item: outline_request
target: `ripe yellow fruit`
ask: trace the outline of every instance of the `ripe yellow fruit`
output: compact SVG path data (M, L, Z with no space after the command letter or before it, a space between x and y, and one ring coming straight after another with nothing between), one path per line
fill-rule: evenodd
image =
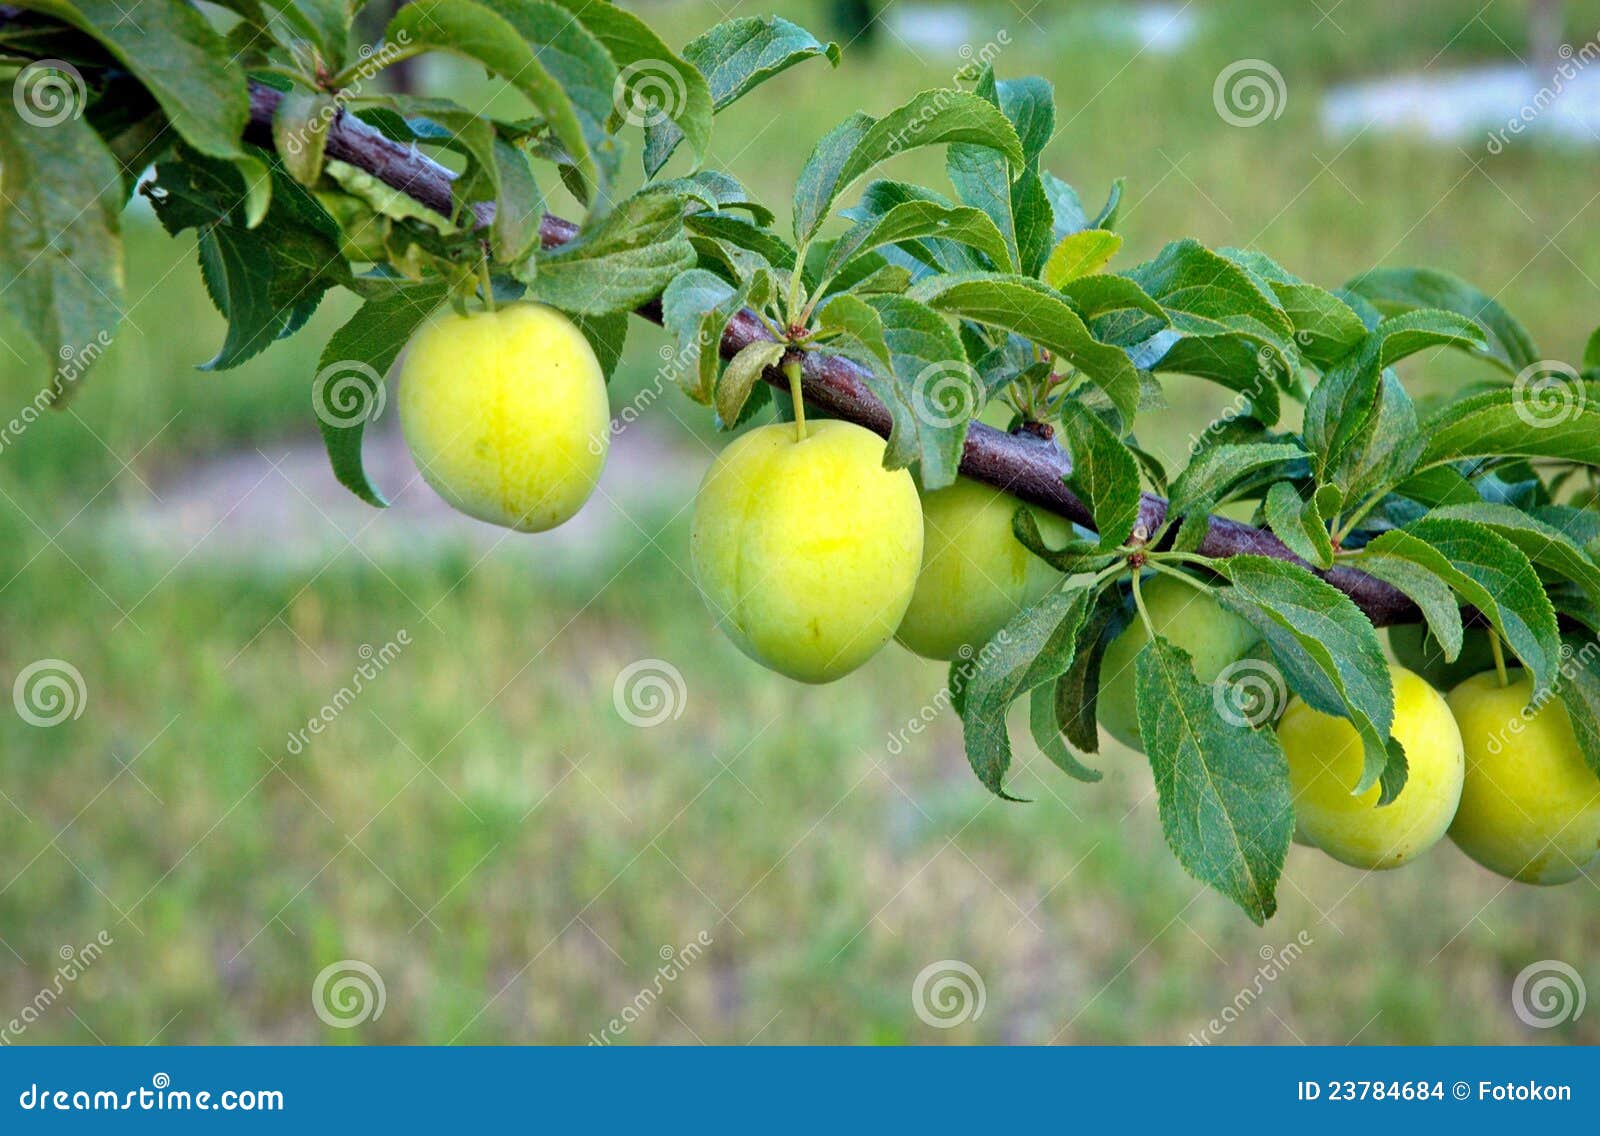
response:
M1459 812L1450 831L1451 838L1469 857L1498 874L1527 883L1551 885L1567 882L1600 865L1600 779L1584 763L1566 706L1555 696L1537 708L1529 706L1534 693L1532 679L1520 670L1511 670L1509 685L1502 687L1497 672L1481 674L1457 686L1448 696L1466 745L1466 781Z
M933 659L954 660L964 646L975 650L983 645L1017 612L1036 601L1065 577L1030 551L1013 536L1012 519L1021 501L989 486L963 477L952 485L923 496L924 546L922 566L910 605L895 635L899 642L917 654ZM1071 526L1059 517L1036 510L1034 514L1045 541L1057 547L1071 536Z
M1298 699L1292 699L1278 725L1278 735L1287 758L1292 797L1300 834L1341 863L1368 870L1395 868L1416 858L1444 836L1462 799L1464 764L1462 737L1443 695L1416 673L1390 665L1396 703L1392 734L1404 746L1408 764L1408 780L1393 802L1378 808L1381 790L1377 785L1359 796L1351 795L1364 769L1364 746L1354 726L1346 719L1322 714Z
M1489 633L1480 629L1466 629L1462 651L1454 663L1444 660L1441 646L1422 623L1392 626L1388 632L1390 647L1395 659L1403 666L1420 675L1441 691L1448 691L1466 679L1481 673L1495 665Z
M478 519L527 532L547 531L573 517L593 492L609 445L609 408L603 372L584 334L562 313L542 305L520 302L492 312L444 315L419 331L411 343L400 375L399 408L404 436L426 482L455 508Z
M923 549L923 523L916 486L907 471L883 469L884 440L858 425L832 420L811 423L806 439L798 442L793 424L774 424L751 430L728 446L709 469L698 493L691 537L694 570L703 594L723 630L748 656L796 680L815 683L829 682L857 668L886 643L902 619L914 589Z
M1191 656L1197 681L1210 684L1231 664L1243 657L1259 640L1259 634L1248 622L1221 607L1213 598L1176 579L1156 575L1141 583L1141 596L1153 624L1162 636ZM1099 723L1117 740L1135 749L1141 749L1136 700L1136 659L1150 639L1142 618L1136 617L1107 647L1101 665L1098 710Z

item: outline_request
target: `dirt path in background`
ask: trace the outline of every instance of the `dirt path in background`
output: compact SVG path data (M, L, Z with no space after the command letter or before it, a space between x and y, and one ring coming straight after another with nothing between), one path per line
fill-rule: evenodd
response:
M455 512L422 481L393 423L368 434L364 454L370 478L392 501L388 510L373 509L335 481L320 440L311 439L212 457L152 486L153 494L131 495L95 518L96 538L134 555L169 562L182 556L185 566L235 568L244 563L260 570L300 571L316 567L351 545L377 563L457 552L521 554L537 549L536 563L560 563L565 571L609 558L619 546L633 546L690 499L712 454L698 446L686 447L637 422L615 439L596 495L573 521L549 533L528 536L478 522Z

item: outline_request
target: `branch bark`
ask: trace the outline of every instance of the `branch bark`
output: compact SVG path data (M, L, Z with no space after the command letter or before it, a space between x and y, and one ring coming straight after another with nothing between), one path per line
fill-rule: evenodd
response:
M1092 518L1087 508L1064 484L1072 469L1068 455L1054 442L1029 433L1008 434L975 420L970 427L961 464L962 473L1092 529ZM453 215L452 172L412 147L392 141L353 116L342 113L328 131L326 155L365 170L386 185L447 216ZM807 401L828 413L888 436L891 423L889 412L867 387L861 369L848 359L810 351L803 359L803 393ZM1378 627L1418 621L1422 616L1414 604L1399 590L1356 569L1338 566L1318 574L1351 597ZM1213 516L1198 552L1213 559L1253 553L1308 566L1270 532L1238 521ZM264 85L251 83L251 120L246 136L270 147L270 126L280 95ZM719 347L723 356L730 358L752 341L772 338L755 314L747 310L730 320ZM576 224L548 214L541 223L541 243L546 248L568 243L578 234ZM1167 501L1157 495L1143 494L1138 522L1143 532L1154 532L1166 517ZM787 379L776 366L765 374L767 382L787 391ZM660 305L650 304L639 310L641 317L660 323ZM480 222L492 215L492 205L478 210Z

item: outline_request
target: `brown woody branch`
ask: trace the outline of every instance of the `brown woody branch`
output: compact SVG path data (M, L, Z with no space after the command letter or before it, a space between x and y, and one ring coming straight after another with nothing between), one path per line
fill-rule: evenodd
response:
M1089 510L1064 484L1072 469L1068 455L1054 442L1023 431L1012 435L975 421L970 425L960 471L1086 527L1093 527ZM452 173L411 146L394 142L349 114L341 114L328 131L326 155L365 170L384 183L444 215L453 215ZM845 358L809 351L802 362L805 400L834 416L857 423L887 437L891 424L889 412L867 387L860 367ZM1419 620L1416 606L1399 590L1356 569L1338 566L1318 574L1350 596L1378 627ZM1255 554L1305 564L1269 531L1226 518L1213 517L1198 552L1209 557ZM755 314L746 309L730 321L719 344L723 357L731 357L750 342L772 338ZM252 83L249 137L270 146L270 122L280 96L274 89ZM547 214L540 227L543 247L559 246L573 239L579 230L572 222ZM1167 501L1159 496L1144 493L1138 520L1139 531L1154 532L1166 517ZM767 370L766 381L786 391L786 379L776 367ZM660 323L660 306L652 303L639 310L640 316ZM490 206L478 209L480 222L490 216Z

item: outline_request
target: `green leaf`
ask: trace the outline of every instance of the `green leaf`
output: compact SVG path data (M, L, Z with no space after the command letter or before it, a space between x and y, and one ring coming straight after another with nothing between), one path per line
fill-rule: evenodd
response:
M280 44L299 53L303 48L302 40L310 43L326 69L336 69L344 64L353 8L346 0L262 0L263 23L267 25ZM242 14L249 16L252 4L247 0L233 6ZM273 14L266 18L267 9Z
M1168 516L1176 517L1191 512L1210 512L1242 483L1265 470L1271 471L1273 476L1280 476L1282 471L1274 468L1306 458L1305 452L1295 445L1284 443L1225 443L1204 448L1170 485Z
M775 366L781 361L787 348L784 344L773 341L758 340L743 347L726 366L717 382L715 390L715 406L719 418L725 427L731 427L738 422L751 391L768 367Z
M114 0L29 0L27 7L60 19L91 34L134 75L157 101L179 135L198 151L221 158L241 154L240 140L250 113L245 73L232 63L232 54L201 13L185 0L140 0L136 15Z
M1513 375L1539 361L1539 353L1525 329L1502 305L1476 288L1450 273L1431 269L1372 269L1346 284L1348 290L1369 300L1386 314L1402 313L1421 308L1440 309L1458 314L1481 327L1484 336L1472 352L1498 365Z
M662 324L678 339L679 351L675 360L669 361L668 368L679 372L678 381L690 398L709 406L713 400L723 334L729 320L750 302L764 303L763 290L769 287L771 281L763 274L744 281L737 288L710 271L696 268L678 275L662 294ZM692 381L684 381L684 375L692 376Z
M1091 783L1101 780L1103 774L1079 762L1064 741L1056 716L1056 692L1052 685L1044 684L1034 688L1029 695L1029 718L1030 732L1041 751L1061 770L1076 780Z
M891 413L892 427L884 460L889 468L911 467L926 492L953 484L958 472L969 422L983 408L984 390L974 370L966 364L958 336L945 319L923 304L903 296L876 295L865 300L879 318L889 365L884 375L874 371L866 382Z
M536 244L544 211L544 200L525 152L501 136L495 123L446 100L396 97L392 105L406 116L408 127L423 140L439 142L472 160L465 176L458 178L452 192L460 219L472 202L492 199L496 206L490 232L494 257L505 265L517 261Z
M1521 387L1488 391L1445 406L1423 424L1422 432L1428 443L1418 461L1422 468L1469 458L1510 456L1559 458L1600 467L1600 384L1573 382L1562 386L1552 401Z
M825 58L836 68L841 55L836 43L823 43L795 23L777 16L763 17L750 16L732 19L718 24L683 47L683 57L704 75L712 98L713 109L718 112L770 78L809 58ZM677 121L656 121L647 124L644 159L647 176L655 176L685 136Z
M1109 587L1101 591L1078 633L1072 663L1057 682L1055 690L1055 710L1058 726L1070 744L1085 753L1098 753L1097 709L1102 660L1107 646L1126 624L1127 610L1121 593L1117 588Z
M1062 239L1052 251L1042 271L1042 280L1051 287L1059 288L1071 281L1103 272L1123 243L1123 238L1119 234L1097 229L1089 229L1070 234Z
M1289 686L1317 711L1350 719L1362 739L1365 753L1363 775L1353 791L1361 794L1378 782L1390 760L1389 742L1393 718L1393 690L1387 663L1373 625L1348 596L1301 566L1256 555L1242 555L1215 562L1213 566L1234 585L1213 593L1220 603L1244 617L1262 633Z
M1054 134L1055 110L1053 90L1048 82L1038 76L995 82L992 67L986 66L978 77L973 93L998 106L1015 128L1023 149L1023 161L1014 179L1006 156L994 149L962 142L949 150L947 172L963 201L988 213L1004 236L1023 275L1037 276L1054 240L1054 208L1039 171L1039 156Z
M762 264L781 269L791 269L795 263L796 251L774 233L739 217L696 213L685 218L685 225L697 250L706 253L725 265L739 277L745 277ZM753 253L757 260L745 255Z
M985 325L1012 331L1053 352L1059 358L1076 367L1106 394L1127 424L1131 422L1138 408L1139 380L1125 352L1094 339L1080 317L1062 297L1038 281L1019 276L982 273L966 273L931 278L915 286L909 295L937 309Z
M624 97L612 99L630 123L649 128L669 122L678 136L687 138L698 162L704 160L711 142L714 102L709 82L697 67L675 53L642 19L621 8L588 0L553 0L572 13L604 47L620 70L617 81L623 85ZM656 172L647 165L648 176Z
M1293 325L1275 298L1235 263L1190 239L1167 245L1156 257L1126 274L1166 310L1171 327L1137 312L1123 312L1094 321L1094 332L1101 338L1136 350L1135 363L1146 370L1188 374L1214 381L1251 397L1255 415L1268 425L1277 420L1280 400L1273 380L1274 370L1292 366L1298 356Z
M1585 765L1600 778L1600 645L1593 638L1581 639L1571 638L1563 646L1562 682L1558 689L1569 716Z
M1304 500L1289 481L1279 481L1271 487L1264 501L1265 517L1270 528L1296 556L1321 569L1332 567L1333 551L1330 534L1314 500Z
M321 175L328 128L339 109L332 96L325 93L289 92L281 97L273 119L272 130L275 148L290 174L303 185L313 186Z
M1328 366L1361 344L1368 329L1358 314L1342 299L1330 292L1302 281L1260 252L1225 248L1220 253L1249 271L1255 279L1275 296L1294 327L1296 341L1303 356L1320 367Z
M350 320L334 332L322 354L313 391L318 421L334 474L339 482L363 500L380 508L388 503L369 480L362 464L361 443L365 426L383 409L382 379L414 332L443 301L449 289L443 281L431 281L419 284L400 286L366 301Z
M822 276L827 279L834 277L855 257L886 245L929 237L958 242L982 251L995 265L1011 270L1012 262L1004 239L986 214L966 206L947 206L927 201L912 200L904 202L883 213L859 222L832 244Z
M973 142L999 150L1016 165L1022 164L1021 144L1012 125L994 105L976 96L959 90L933 90L920 93L879 120L860 111L843 122L820 141L802 170L794 195L794 231L797 242L807 243L828 215L836 197L881 160L913 149L954 142Z
M1079 587L1053 591L1011 619L979 653L965 692L962 710L964 739L969 762L982 783L998 796L1013 801L1003 786L1012 755L1005 713L1014 702L1037 687L1055 681L1072 663L1077 634L1095 599L1095 589Z
M1163 830L1172 851L1190 874L1234 901L1259 925L1276 911L1275 890L1294 830L1287 762L1274 733L1226 722L1217 711L1214 688L1195 679L1191 656L1159 636L1148 643L1136 661L1136 695L1140 728L1154 773Z
M1330 481L1330 475L1351 450L1373 442L1372 423L1380 412L1384 369L1414 353L1435 346L1469 347L1483 342L1480 330L1468 319L1445 311L1419 310L1388 318L1370 332L1358 350L1351 353L1324 374L1307 403L1304 436L1316 459L1319 480Z
M1446 661L1455 662L1464 644L1464 626L1453 584L1463 579L1444 554L1416 536L1402 530L1392 530L1377 537L1362 550L1355 565L1363 571L1394 586L1415 602L1422 612L1434 639L1439 643Z
M611 64L598 43L556 5L534 0L415 0L401 7L388 26L387 38L460 55L479 63L517 89L535 107L570 158L584 186L591 194L605 190L605 180L592 148L592 135L610 108L614 73L602 73ZM574 74L584 74L589 81L575 90L567 90L551 69L558 61L569 64ZM582 99L589 125L580 117L578 100ZM583 49L591 46L599 57ZM598 106L597 91L605 106Z
M836 295L818 311L817 331L829 333L828 350L852 359L870 372L883 376L891 372L892 363L885 339L883 322L877 310L864 299L853 295Z
M1102 550L1116 549L1127 542L1137 521L1141 498L1139 464L1131 451L1098 417L1078 402L1068 400L1061 405L1061 433L1072 460L1072 472L1066 483L1089 508L1099 535L1098 547Z
M213 358L199 367L211 372L235 367L264 350L275 340L283 326L272 303L272 269L267 241L256 232L217 224L202 231L197 244L201 273L209 294L219 311L229 320L224 344Z
M1450 573L1432 565L1464 600L1480 610L1533 675L1537 691L1544 691L1555 681L1560 657L1559 632L1553 606L1530 560L1514 543L1478 522L1431 515L1402 530L1433 547L1449 563Z
M695 264L695 252L684 233L681 199L667 194L642 193L626 200L567 244L539 255L531 265L526 281L533 296L564 310L596 315L632 309L660 295L670 282Z
M1425 443L1419 432L1416 407L1393 370L1385 369L1381 374L1375 411L1362 429L1321 469L1320 476L1325 485L1338 490L1339 509L1347 503L1358 502L1368 494L1410 478Z
M646 190L650 192L671 192L700 203L713 212L737 209L747 211L755 225L769 226L775 218L773 212L752 199L750 192L734 177L719 170L701 169L688 176L651 183Z
M1160 305L1133 281L1123 276L1104 274L1094 274L1073 279L1059 286L1059 291L1065 296L1086 322L1091 322L1102 316L1117 312L1140 312L1153 318L1162 324L1166 323L1167 315Z
M605 379L609 383L623 352L630 321L629 314L619 312L601 316L586 316L579 313L566 313L584 335L595 353Z
M1600 605L1600 567L1569 533L1511 506L1483 502L1439 507L1429 515L1434 518L1464 520L1481 524L1513 543L1534 563L1578 585L1593 602Z
M0 115L0 167L4 180L4 203L0 210L0 275L7 281L6 304L17 321L46 354L56 394L65 393L64 373L71 364L74 382L82 379L81 369L95 361L122 318L123 275L118 216L122 205L117 163L84 119L69 117L52 125L32 125L10 112Z
M1437 466L1408 477L1395 488L1395 493L1427 506L1447 504L1474 503L1482 499L1476 489L1455 468L1448 466Z
M1062 546L1056 546L1045 540L1032 509L1026 505L1018 505L1012 517L1013 535L1027 550L1064 575L1073 575L1098 573L1123 559L1118 553L1102 551L1098 540L1068 539Z

